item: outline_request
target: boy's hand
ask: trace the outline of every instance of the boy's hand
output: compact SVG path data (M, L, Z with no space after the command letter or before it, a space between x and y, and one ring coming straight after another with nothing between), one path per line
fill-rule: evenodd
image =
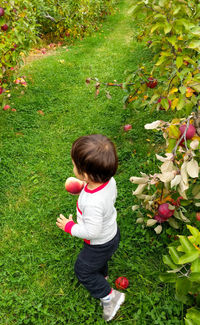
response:
M63 216L65 215L60 214L59 218L57 218L57 220L56 225L61 229L64 231L65 229L66 224L71 221L73 221L73 216L71 215L70 214L68 219Z

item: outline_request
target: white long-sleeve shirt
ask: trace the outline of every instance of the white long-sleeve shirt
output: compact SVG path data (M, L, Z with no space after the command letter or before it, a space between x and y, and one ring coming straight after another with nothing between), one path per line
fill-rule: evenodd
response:
M103 244L109 241L116 235L117 231L117 221L116 223L117 214L116 210L114 206L116 199L117 195L117 191L115 179L112 177L108 182L103 184L97 188L93 190L88 189L87 185L84 187L79 196L77 203L77 224L72 221L66 224L65 231L76 237L83 238L86 243L93 245Z

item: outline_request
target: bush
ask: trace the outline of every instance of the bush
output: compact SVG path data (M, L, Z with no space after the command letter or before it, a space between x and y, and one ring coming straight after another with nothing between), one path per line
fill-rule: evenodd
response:
M178 230L180 221L187 223L193 221L190 217L190 210L194 211L200 207L200 185L199 181L200 159L200 111L198 110L195 115L193 112L187 119L174 119L170 122L166 122L159 120L153 122L145 125L145 129L154 129L161 130L166 141L166 153L164 157L157 154L156 158L163 163L159 168L159 172L148 175L141 173L143 177L131 177L130 179L133 184L138 184L137 188L133 193L138 199L139 205L133 206L133 211L141 206L145 212L143 217L140 216L137 220L138 223L145 223L148 227L157 226L154 229L158 235L162 230L162 224L167 223L174 228Z
M176 294L175 295L176 299L190 306L195 306L187 311L185 322L186 325L199 325L200 310L198 309L200 306L200 247L199 249L200 241L200 232L196 228L191 226L187 226L191 234L190 236L185 236L179 235L176 243L169 245L169 255L163 255L163 262L171 269L166 272L160 275L160 280L166 282L174 283L175 285Z
M171 109L184 110L186 115L190 114L193 108L197 103L200 98L200 73L199 68L200 52L200 42L199 38L200 34L199 20L200 16L200 5L198 0L187 1L175 0L151 0L147 1L143 0L137 3L131 10L135 19L142 12L143 15L140 22L138 40L145 41L147 46L153 51L153 69L150 71L141 66L138 71L134 72L129 78L129 83L131 79L134 84L134 88L126 99L126 104L136 99L139 93L145 95L145 99L142 106L152 105L158 109L162 109L166 110Z
M56 38L67 38L76 38L81 37L95 29L102 18L104 16L111 13L113 6L114 1L102 0L91 0L87 1L83 0L77 0L71 1L60 0L59 2L55 0L34 0L33 2L36 9L37 20L40 26L39 31L40 33L52 41Z
M1 37L0 54L1 59L0 66L0 103L2 102L7 88L12 79L14 68L23 62L23 56L27 55L30 48L41 38L45 38L49 41L72 39L80 37L96 29L99 22L104 16L111 13L113 6L114 0L88 0L90 1L82 0L67 1L63 0L58 1L54 0L16 0L10 1L2 0L0 11L0 39Z
M0 92L1 100L5 92L14 70L17 64L21 64L23 56L27 54L30 47L35 43L36 39L36 18L34 13L33 6L31 2L26 0L20 1L22 0L8 1L10 2L4 0L1 4L2 12L3 13L0 17L0 39L1 37L0 54L1 59L0 66L0 84L1 90Z

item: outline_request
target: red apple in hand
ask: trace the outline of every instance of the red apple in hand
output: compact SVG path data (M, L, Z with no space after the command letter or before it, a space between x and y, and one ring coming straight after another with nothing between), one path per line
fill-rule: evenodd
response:
M65 183L65 188L69 193L74 194L79 194L83 188L84 187L84 183L76 178L74 177L71 177L67 178L67 179Z
M132 125L128 124L124 126L124 131L128 131L128 130L132 129Z
M194 136L196 132L196 128L191 124L190 124L187 130L186 135L186 139L190 139ZM182 136L186 128L186 124L182 125L181 125L179 129L181 133Z

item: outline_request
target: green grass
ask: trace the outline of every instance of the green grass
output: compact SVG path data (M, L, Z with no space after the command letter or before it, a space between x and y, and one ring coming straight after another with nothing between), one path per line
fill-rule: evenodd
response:
M139 171L150 172L156 170L153 150L158 147L154 147L146 140L150 138L159 146L162 140L144 129L144 124L159 118L167 119L165 113L150 113L148 109L132 108L123 109L122 100L125 94L121 89L109 89L113 99L108 100L102 90L95 100L93 85L85 86L86 77L97 77L103 82L123 81L125 77L124 70L135 69L139 62L151 62L151 53L145 45L137 45L134 39L134 23L127 13L130 0L120 1L119 9L114 16L109 16L100 31L69 47L69 52L64 47L57 50L56 55L48 56L27 65L20 71L20 75L27 75L28 87L23 96L19 90L14 88L10 103L18 112L0 111L1 155L1 173L0 184L1 188L0 243L0 273L1 277L0 296L0 325L27 324L41 325L50 324L103 324L101 307L78 282L73 271L73 266L83 242L77 238L71 238L57 228L55 222L60 213L67 215L75 212L76 197L68 195L64 188L65 179L73 174L70 156L71 144L78 136L93 133L102 133L110 137L116 144L119 157L119 168L116 178L118 186L118 198L117 202L118 218L122 239L118 250L110 264L110 282L112 286L117 276L126 275L131 282L126 295L126 301L112 324L140 325L161 324L169 325L182 324L183 319L182 304L174 300L174 288L159 282L158 273L165 270L162 261L162 254L166 253L167 237L165 233L158 237L152 229L144 229L135 223L136 215L131 209L134 201L132 194L133 186L129 181L130 176L139 175ZM123 124L133 124L133 129L126 134L123 130ZM38 114L38 110L43 110L44 116Z

